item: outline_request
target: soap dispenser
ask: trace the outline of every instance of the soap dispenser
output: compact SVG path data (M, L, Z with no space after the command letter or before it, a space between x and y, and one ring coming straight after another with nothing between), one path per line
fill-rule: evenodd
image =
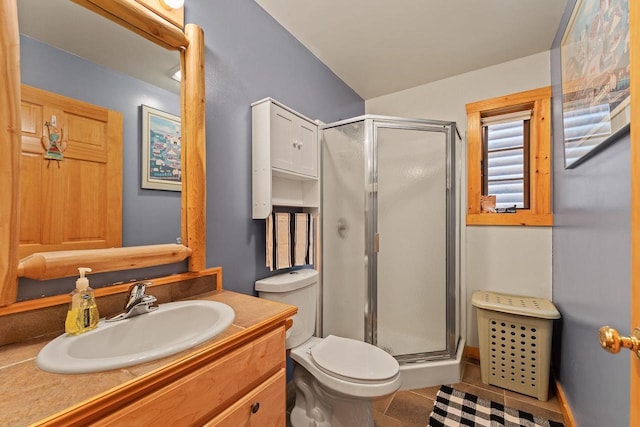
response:
M89 268L79 267L79 277L76 282L76 287L70 294L71 300L65 323L65 333L75 335L94 329L98 325L99 315L93 289L89 287L89 281L84 274L93 271Z

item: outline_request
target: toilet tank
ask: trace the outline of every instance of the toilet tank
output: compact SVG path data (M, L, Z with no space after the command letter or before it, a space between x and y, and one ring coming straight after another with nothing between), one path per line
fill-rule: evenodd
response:
M311 269L301 269L255 281L255 290L258 291L259 297L296 306L298 307L298 313L293 316L293 326L287 331L286 348L288 349L296 347L305 342L313 336L315 329L317 305L317 291L318 271Z

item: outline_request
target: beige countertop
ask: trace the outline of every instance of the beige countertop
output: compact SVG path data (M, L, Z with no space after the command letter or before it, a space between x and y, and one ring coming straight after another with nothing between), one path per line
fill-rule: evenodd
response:
M20 343L0 346L0 426L23 426L31 424L106 392L166 367L204 348L211 348L237 337L241 337L247 331L259 327L270 319L291 310L292 306L229 291L223 290L200 295L193 299L206 299L222 302L232 307L236 313L233 324L218 336L192 349L154 361L121 369L88 374L53 374L41 370L36 366L35 359L37 354L53 337L35 339Z

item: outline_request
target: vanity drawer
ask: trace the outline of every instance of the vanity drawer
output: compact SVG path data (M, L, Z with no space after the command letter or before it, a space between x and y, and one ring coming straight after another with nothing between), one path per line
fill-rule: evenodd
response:
M253 426L257 427L270 426L285 426L286 418L285 392L286 386L286 370L282 369L280 372L273 376L247 395L239 400L234 404L214 419L207 423L204 427L234 427L243 426L248 427Z
M163 388L153 392L100 420L94 425L163 425L180 426L201 425L203 420L210 420L252 391L262 383L285 368L285 330L283 326L262 336L232 352L171 383ZM286 385L282 381L281 386L283 394Z

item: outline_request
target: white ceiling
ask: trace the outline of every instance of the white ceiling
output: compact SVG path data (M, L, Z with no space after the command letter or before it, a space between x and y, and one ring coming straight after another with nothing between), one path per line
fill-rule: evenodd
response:
M254 0L364 99L369 99L474 70L549 50L566 5L565 0L296 0Z

